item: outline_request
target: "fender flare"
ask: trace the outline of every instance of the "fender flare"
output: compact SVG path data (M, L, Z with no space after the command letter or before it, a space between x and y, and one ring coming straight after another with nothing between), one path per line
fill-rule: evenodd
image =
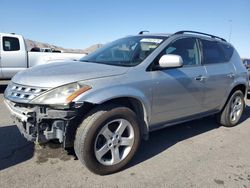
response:
M151 117L151 103L152 102L147 99L152 97L147 97L143 92L135 88L126 86L114 86L116 87L98 89L91 92L85 93L82 94L73 100L73 102L87 102L93 104L102 104L106 102L114 99L123 98L128 98L135 99L142 104L144 120L148 128L149 121Z

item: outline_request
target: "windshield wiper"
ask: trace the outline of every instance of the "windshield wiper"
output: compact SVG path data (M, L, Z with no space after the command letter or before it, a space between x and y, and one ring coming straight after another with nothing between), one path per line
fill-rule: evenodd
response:
M84 62L95 63L99 63L98 62L87 60L81 60L79 61Z
M135 66L135 65L130 63L130 61L125 61L127 62L123 61L125 62L121 61L117 61L109 62L101 62L86 60L81 60L79 61L84 62L103 64L113 66L119 66L128 67ZM126 63L128 64L125 64Z

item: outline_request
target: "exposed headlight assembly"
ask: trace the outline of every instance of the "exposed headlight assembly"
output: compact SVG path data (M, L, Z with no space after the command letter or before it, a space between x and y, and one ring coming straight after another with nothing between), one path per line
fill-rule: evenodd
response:
M41 95L30 101L30 103L35 104L57 105L61 105L65 106L69 104L71 102L78 96L83 93L91 89L91 87L90 86L78 83L71 83L48 91Z

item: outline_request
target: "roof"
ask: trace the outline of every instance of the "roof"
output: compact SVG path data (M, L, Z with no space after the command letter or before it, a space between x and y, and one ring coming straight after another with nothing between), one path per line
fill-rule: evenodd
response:
M15 36L20 37L22 35L17 35L14 33L0 33L0 35L9 36Z

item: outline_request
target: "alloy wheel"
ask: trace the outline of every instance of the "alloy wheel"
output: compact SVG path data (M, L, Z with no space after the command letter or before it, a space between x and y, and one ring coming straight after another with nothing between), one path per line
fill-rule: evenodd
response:
M117 164L127 157L134 143L134 130L130 122L125 119L116 119L107 123L99 132L95 140L94 150L96 159L102 164L108 166Z

